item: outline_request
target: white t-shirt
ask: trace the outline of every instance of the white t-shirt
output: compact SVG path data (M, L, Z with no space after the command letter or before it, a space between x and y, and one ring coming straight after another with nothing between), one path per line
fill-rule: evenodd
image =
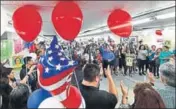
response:
M137 58L142 60L146 60L147 58L146 59L147 55L147 50L140 50L139 49Z

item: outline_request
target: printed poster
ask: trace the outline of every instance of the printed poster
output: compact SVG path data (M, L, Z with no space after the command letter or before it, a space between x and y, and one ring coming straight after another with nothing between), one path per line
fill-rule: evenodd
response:
M126 65L129 66L133 66L133 58L131 57L126 57Z
M13 56L12 60L13 66L13 67L17 68L21 68L23 64L23 56L21 55L17 56Z
M1 40L1 61L6 60L4 59L9 59L12 55L13 50L12 47L13 49L12 42L11 40Z
M18 39L19 40L14 40L14 48L15 54L16 54L22 51L23 49L23 44L22 40Z
M169 40L165 40L164 42L164 46L166 46L171 47L171 41Z

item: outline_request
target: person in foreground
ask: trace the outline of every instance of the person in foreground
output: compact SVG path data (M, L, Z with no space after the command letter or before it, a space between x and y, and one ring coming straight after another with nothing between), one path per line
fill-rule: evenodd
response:
M111 74L109 65L107 69L105 69L105 73L107 77L109 85L109 92L103 91L104 90L99 90L99 87L101 78L100 67L98 65L92 64L87 64L84 69L84 78L81 84L80 90L85 100L86 105L86 109L114 109L117 103L117 99L118 95L115 85L114 81L113 80Z
M165 105L161 97L157 91L153 88L151 84L146 82L142 83L138 83L136 84L134 89L133 91L135 96L134 99L134 103L132 105L128 104L128 93L127 89L124 85L122 81L121 81L120 85L122 93L122 103L120 104L120 108L124 108L128 109L126 108L135 109L144 109L142 108L149 109L164 109L165 107Z
M28 86L24 84L19 84L18 86L11 91L9 98L9 108L7 109L27 109L27 101L30 95L30 91Z
M175 95L176 91L176 78L175 74L176 76L175 69L175 64L168 62L163 64L162 64L159 69L161 81L162 84L159 86L158 87L156 83L155 85L155 80L153 74L151 73L148 74L148 78L150 82L151 83L153 84L155 89L158 91L162 98L166 106L166 108L176 108L176 93Z

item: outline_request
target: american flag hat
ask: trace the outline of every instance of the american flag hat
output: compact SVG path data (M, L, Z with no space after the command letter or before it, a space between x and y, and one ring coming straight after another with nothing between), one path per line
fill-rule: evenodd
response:
M74 70L78 63L76 62L78 61L74 61L65 56L64 52L62 48L58 43L57 37L55 35L54 37L49 47L49 48L46 49L45 55L40 58L40 61L38 67L38 75L39 85L46 90L50 92L53 96L58 97L61 102L67 99L67 91L70 84L72 74ZM82 108L81 104L83 103L79 103ZM84 101L83 99L82 101Z

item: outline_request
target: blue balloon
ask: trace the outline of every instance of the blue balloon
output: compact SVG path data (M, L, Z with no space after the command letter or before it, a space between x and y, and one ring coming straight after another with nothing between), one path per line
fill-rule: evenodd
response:
M38 108L38 107L42 101L46 99L47 98L52 96L49 92L43 89L39 89L35 91L30 95L29 99L28 97L27 107L30 108Z

